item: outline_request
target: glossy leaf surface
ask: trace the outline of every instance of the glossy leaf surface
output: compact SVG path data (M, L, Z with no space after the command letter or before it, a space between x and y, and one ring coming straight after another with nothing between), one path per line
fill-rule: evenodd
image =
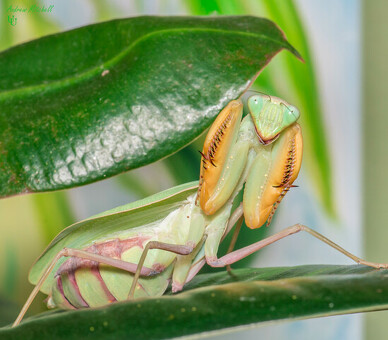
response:
M234 277L225 272L199 275L188 285L182 293L173 296L169 295L159 298L141 299L131 302L117 303L101 309L51 313L46 313L34 318L27 319L15 329L3 328L0 332L1 339L115 339L121 338L142 339L162 339L213 331L240 326L249 326L275 320L289 320L388 309L388 270L376 270L363 266L344 266L310 265L308 266L233 270Z
M9 49L0 54L0 181L0 196L73 187L101 179L153 162L174 152L190 142L208 127L221 108L244 91L273 56L284 48L298 55L274 23L268 20L254 17L138 17L101 23L46 37Z

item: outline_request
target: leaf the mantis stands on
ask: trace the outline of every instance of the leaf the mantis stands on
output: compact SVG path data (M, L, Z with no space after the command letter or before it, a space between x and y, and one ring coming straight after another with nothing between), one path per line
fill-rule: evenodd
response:
M250 327L255 324L278 320L290 320L388 309L388 281L387 270L377 270L358 265L348 266L308 265L308 266L233 270L233 277L226 272L199 275L192 280L181 294L116 303L104 308L56 313L49 312L26 320L16 328L4 328L0 330L0 338L5 340L12 339L125 339L163 339L214 331L237 327Z
M299 57L298 52L290 45L276 25L269 20L249 16L243 17L139 17L105 22L42 38L7 50L0 55L0 197L21 193L47 191L72 187L92 182L153 162L174 152L190 142L208 127L221 108L248 88L259 72L279 50L287 49Z

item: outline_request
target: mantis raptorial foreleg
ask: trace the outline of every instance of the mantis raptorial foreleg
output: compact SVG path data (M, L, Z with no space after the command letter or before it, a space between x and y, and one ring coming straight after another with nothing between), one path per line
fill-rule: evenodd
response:
M206 262L213 267L223 267L232 264L261 249L286 237L302 231L306 231L313 236L355 261L356 263L366 265L375 268L388 268L388 264L370 262L362 259L352 254L321 234L301 224L297 224L287 228L275 234L253 244L232 252L220 258L206 258Z
M94 261L100 263L104 264L133 273L137 272L138 266L137 264L124 261L88 252L83 250L67 248L65 248L57 254L53 259L36 285L25 303L13 325L14 326L18 325L37 294L41 288L43 284L57 263L60 258L64 257L74 257L86 260ZM139 271L139 275L148 276L156 273L154 270L146 267L142 267Z

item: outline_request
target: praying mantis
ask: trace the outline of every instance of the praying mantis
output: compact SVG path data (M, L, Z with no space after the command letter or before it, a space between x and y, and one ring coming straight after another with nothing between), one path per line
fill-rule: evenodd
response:
M256 94L248 98L247 104L249 112L243 119L243 102L239 99L231 101L220 113L209 130L203 147L199 182L192 182L172 188L144 199L97 215L66 228L55 238L35 263L30 272L29 279L35 286L13 325L18 325L39 291L48 295L48 306L69 309L103 306L113 302L149 296L153 297L163 295L171 281L172 292L179 292L199 271L205 263L213 267L226 267L270 244L300 231L305 231L346 255L358 263L377 268L388 268L387 264L372 263L358 258L322 235L303 225L297 224L269 237L237 250L233 250L243 219L249 228L255 229L269 223L280 202L293 185L301 167L303 143L301 129L297 121L300 115L297 108L279 98L263 94ZM227 255L217 258L218 246L235 225L234 233ZM244 189L243 202L233 210L233 203L238 193Z

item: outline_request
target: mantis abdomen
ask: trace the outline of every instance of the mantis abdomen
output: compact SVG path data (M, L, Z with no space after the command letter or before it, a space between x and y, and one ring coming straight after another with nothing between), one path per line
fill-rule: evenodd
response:
M128 300L134 279L134 274L126 270L85 258L79 257L70 257L63 262L56 272L55 278L48 301L49 308L58 307L66 309L75 309L89 307L99 307L117 301ZM193 195L177 209L171 212L164 218L149 225L123 232L122 236L95 243L82 249L84 254L98 255L107 259L118 260L127 263L132 263L136 267L147 244L151 242L160 242L177 245L191 243L195 247L201 238L204 231L204 220L196 213L200 210L195 208ZM148 253L143 266L148 271L145 276L140 276L133 288L132 297L136 298L162 295L167 288L174 271L177 283L183 286L180 277L184 280L190 268L177 265L179 254L161 249L151 249ZM197 227L195 232L190 233L193 223Z
M49 307L57 307L66 309L102 306L117 301L122 301L128 299L129 291L133 281L133 274L126 271L85 259L71 257L64 262L57 272L55 283L52 290L51 297L48 302ZM117 259L124 260L129 259L133 262L140 257L146 243L153 238L149 236L138 236L123 240L117 239L93 245L84 249L85 251L96 254ZM163 259L163 264L156 260L152 253L150 252L147 266L151 265L155 272L161 272L161 274L153 277L152 280L145 278L140 278L136 286L134 297L158 296L163 294L168 285L168 279L171 274L171 268L167 268L177 255L169 253L168 259ZM154 264L150 263L154 257ZM152 252L158 252L157 249Z

